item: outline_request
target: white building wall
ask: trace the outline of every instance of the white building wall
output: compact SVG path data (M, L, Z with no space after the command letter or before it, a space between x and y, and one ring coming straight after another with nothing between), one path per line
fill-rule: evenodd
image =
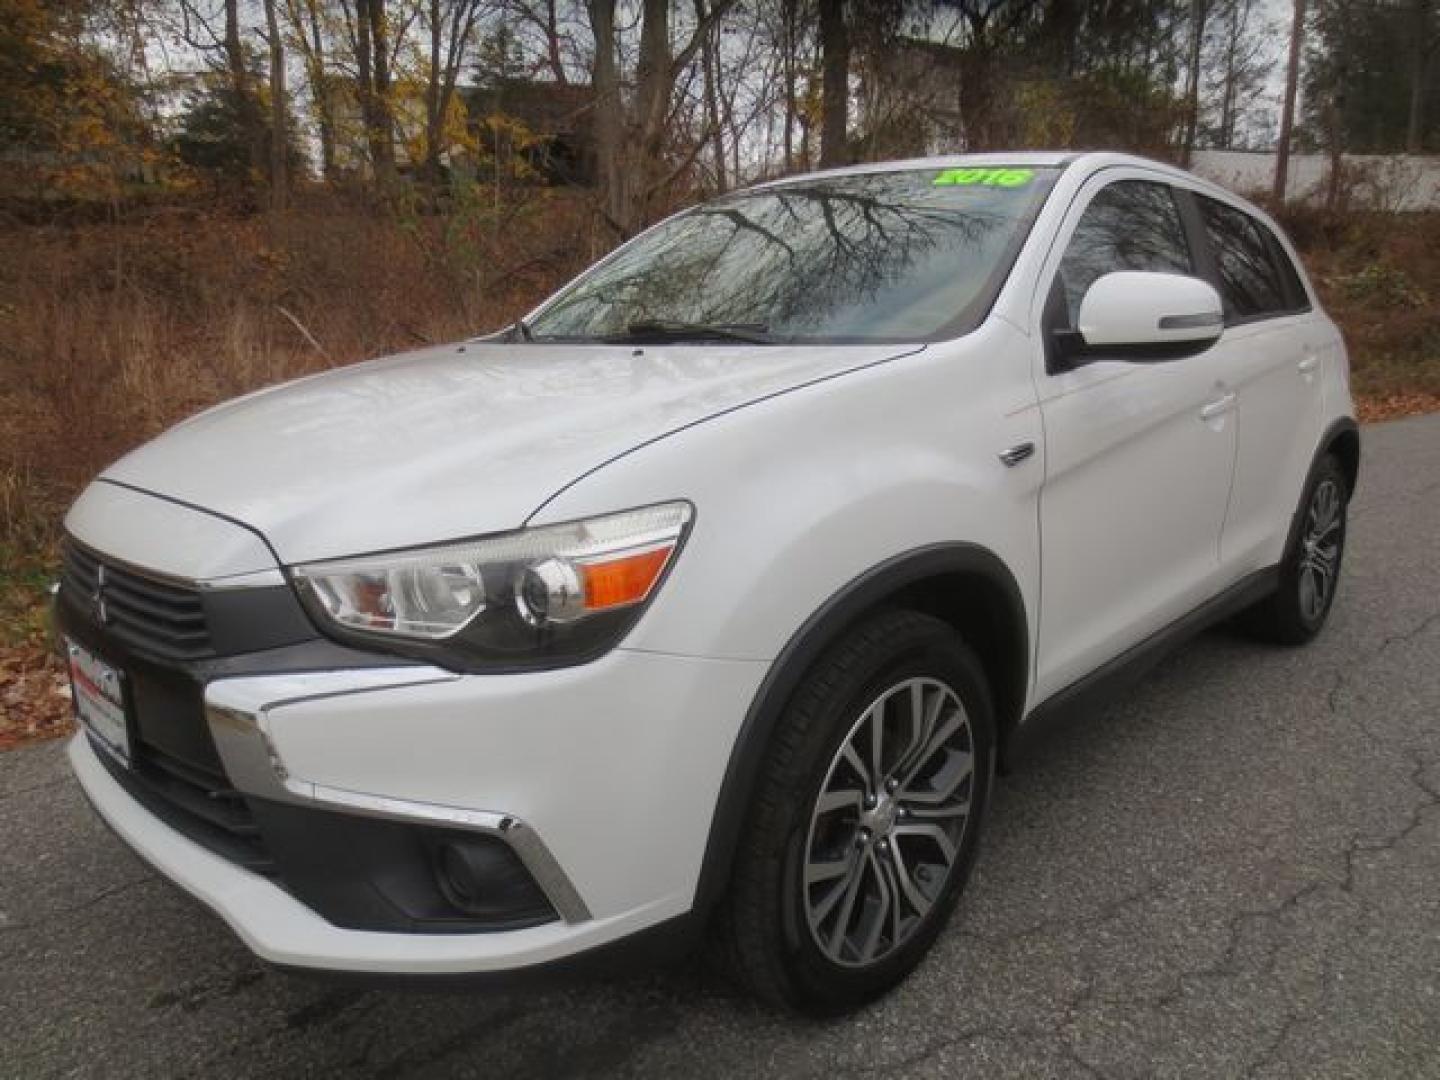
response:
M1348 207L1392 211L1440 210L1440 157L1428 156L1345 155L1342 161L1342 190L1346 192ZM1274 178L1275 153L1197 149L1192 156L1191 171L1245 196L1270 193ZM1329 158L1322 154L1293 154L1290 159L1286 199L1319 205L1324 203L1329 183Z

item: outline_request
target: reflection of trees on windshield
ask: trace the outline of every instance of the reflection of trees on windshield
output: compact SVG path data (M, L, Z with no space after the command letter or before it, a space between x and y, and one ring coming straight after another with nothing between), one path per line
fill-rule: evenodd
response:
M561 337L623 335L630 324L647 320L764 327L776 338L910 338L930 335L966 316L995 274L1022 220L1039 198L1035 191L933 185L931 173L906 172L789 184L697 208L648 235L581 280L533 321L536 334Z

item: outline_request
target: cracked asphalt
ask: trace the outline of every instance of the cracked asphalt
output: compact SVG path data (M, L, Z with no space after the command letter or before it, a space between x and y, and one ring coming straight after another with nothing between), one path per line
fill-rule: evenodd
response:
M1036 758L999 785L980 863L958 915L921 971L892 996L847 1020L819 1023L773 1015L750 1003L698 964L627 981L512 994L359 990L276 973L255 962L217 919L155 877L92 817L54 744L0 757L0 1076L635 1076L838 1075L1036 1077L1440 1077L1440 558L1440 416L1368 428L1341 592L1327 632L1308 649L1278 651L1216 632L1191 644L1126 696L1045 744Z

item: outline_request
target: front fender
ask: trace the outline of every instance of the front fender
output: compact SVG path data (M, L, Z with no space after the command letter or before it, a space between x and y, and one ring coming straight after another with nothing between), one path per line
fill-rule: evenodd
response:
M661 593L624 643L624 647L724 659L773 660L800 626L844 585L890 559L929 545L963 543L997 553L1015 580L1027 613L1036 610L1040 551L1035 503L1044 471L1043 439L1027 368L1017 349L959 348L952 343L746 406L637 449L560 493L530 520L538 525L637 505L686 497L697 507L693 530ZM1001 462L999 452L1028 441L1040 451L1011 469Z

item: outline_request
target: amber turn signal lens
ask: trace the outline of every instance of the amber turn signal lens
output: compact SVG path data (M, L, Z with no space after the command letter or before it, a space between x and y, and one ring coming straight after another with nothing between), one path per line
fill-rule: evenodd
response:
M586 611L597 611L640 602L646 598L668 562L673 547L667 546L636 554L581 565Z

